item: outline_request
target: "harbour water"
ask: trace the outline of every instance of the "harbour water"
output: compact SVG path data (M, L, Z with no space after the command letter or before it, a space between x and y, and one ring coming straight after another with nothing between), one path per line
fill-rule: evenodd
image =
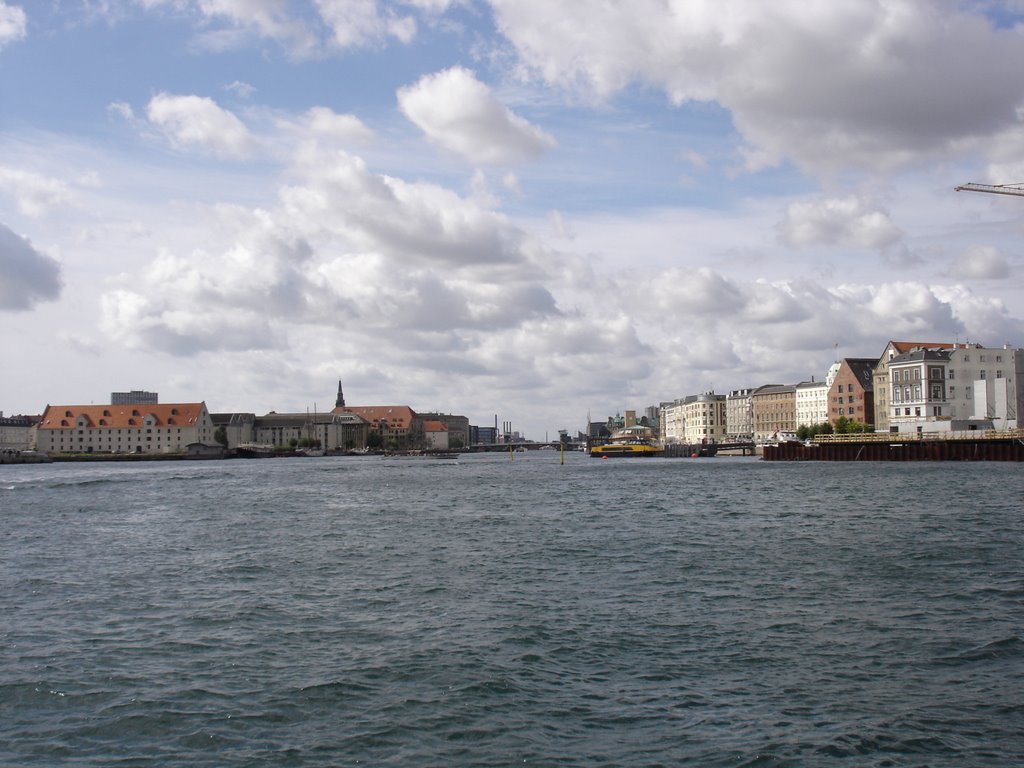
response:
M455 461L394 461L372 458L0 466L0 766L511 766L1015 766L1024 765L1024 479L1019 463L770 463L741 458L611 461L542 452L462 457Z

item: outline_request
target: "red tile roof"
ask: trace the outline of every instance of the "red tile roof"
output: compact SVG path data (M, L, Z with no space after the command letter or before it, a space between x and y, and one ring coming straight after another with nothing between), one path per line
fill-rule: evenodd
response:
M147 417L152 417L152 425L161 427L172 426L193 427L205 406L204 402L196 403L100 405L70 405L48 406L39 424L39 429L76 429L80 419L87 428L134 428L143 426Z

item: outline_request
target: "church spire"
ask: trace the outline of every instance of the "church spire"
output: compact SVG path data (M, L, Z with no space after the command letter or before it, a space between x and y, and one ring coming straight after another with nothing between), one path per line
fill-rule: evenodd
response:
M338 392L336 402L336 407L341 408L345 408L345 402L342 387L342 383L339 379L338 386Z

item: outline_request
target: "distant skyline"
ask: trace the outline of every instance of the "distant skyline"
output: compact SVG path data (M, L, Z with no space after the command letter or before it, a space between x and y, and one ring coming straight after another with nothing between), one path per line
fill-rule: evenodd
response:
M164 402L205 400L211 411L296 411L332 405L339 378L353 405L407 404L418 410L460 413L481 426L506 421L531 438L583 428L589 411L596 419L695 393L822 378L835 358L878 355L888 339L1024 345L1024 198L953 192L958 183L1024 183L1024 5L1018 0L831 0L824 2L721 0L550 3L537 0L84 0L58 3L0 0L0 325L3 341L0 411L39 414L47 404L105 402L112 391L150 390Z

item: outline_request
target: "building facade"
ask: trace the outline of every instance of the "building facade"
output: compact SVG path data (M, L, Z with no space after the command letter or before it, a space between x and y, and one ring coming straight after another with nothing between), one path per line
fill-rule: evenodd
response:
M444 424L447 430L449 447L454 448L461 448L471 444L470 425L467 417L460 415L437 413L420 413L419 416L425 421L436 421Z
M889 393L888 432L933 431L983 428L1018 429L1024 399L1019 383L1024 372L1024 351L1007 345L1001 348L987 348L977 344L953 344L951 348L939 349L917 348L891 358L888 363Z
M803 426L808 427L828 422L828 396L829 384L824 381L816 381L812 380L796 384L795 401L795 424L797 429Z
M139 404L150 405L158 405L158 393L137 390L126 392L115 392L111 393L111 405Z
M205 402L156 405L134 404L101 406L64 405L47 407L37 429L37 447L41 453L104 453L117 454L184 453L191 444L216 446L213 423Z
M726 441L731 442L745 442L753 440L753 416L751 395L755 392L753 388L732 390L726 397L726 426L727 432Z
M446 424L438 420L432 419L424 419L424 435L426 443L428 449L446 451L450 449L449 434L449 430Z
M398 405L394 406L368 406L336 407L331 413L338 414L349 413L357 416L368 424L369 434L378 436L385 448L416 449L424 446L424 434L423 419L408 406Z
M34 434L38 417L31 417L22 415L5 417L0 411L0 450L11 451L19 451L31 449L35 441Z
M751 396L754 441L764 442L795 433L796 425L795 385L768 385L757 388Z
M841 416L848 420L861 422L872 428L875 416L873 395L874 371L878 361L873 358L845 358L840 361L840 365L828 393L828 420L834 425Z
M362 450L366 448L369 431L369 425L357 415L345 413L339 414L280 413L272 412L255 418L253 427L254 443L267 446L288 446L293 441L311 440L327 451L345 450Z
M903 354L915 349L952 349L952 344L937 342L916 342L894 341L890 340L887 344L877 362L873 373L873 403L875 432L889 432L890 420L890 409L892 389L888 369L889 362L897 355Z

